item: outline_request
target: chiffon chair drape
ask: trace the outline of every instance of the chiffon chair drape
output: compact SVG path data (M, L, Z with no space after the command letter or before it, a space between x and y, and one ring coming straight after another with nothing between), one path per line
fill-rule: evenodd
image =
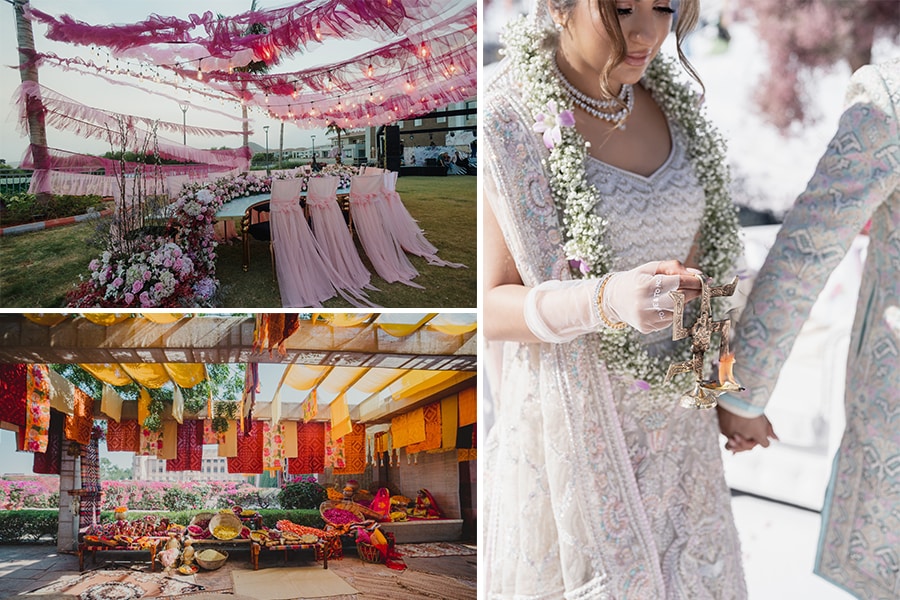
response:
M358 236L369 259L379 276L389 283L398 282L414 287L423 288L411 280L419 274L405 254L399 241L393 234L384 217L387 210L387 205L382 174L355 176L351 178L350 199L351 216Z
M321 302L338 294L355 306L368 305L361 291L356 290L339 274L321 250L307 223L303 208L299 204L300 191L303 183L301 179L273 180L271 194L271 221L272 241L275 252L276 269L282 301L284 307L321 307Z
M358 291L364 289L378 290L370 285L371 275L361 260L336 199L336 194L339 183L339 177L328 176L324 177L312 177L308 179L306 202L314 234L322 252L326 255L335 269L345 278L352 288Z
M425 258L430 265L456 268L466 268L466 265L459 263L451 263L437 257L438 249L426 239L423 231L407 210L396 190L397 172L387 171L382 174L385 194L386 208L384 219L393 232L394 237L400 242L402 248L407 252Z

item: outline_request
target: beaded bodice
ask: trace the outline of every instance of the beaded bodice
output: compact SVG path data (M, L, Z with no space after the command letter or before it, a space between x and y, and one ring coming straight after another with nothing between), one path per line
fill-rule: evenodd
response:
M673 259L685 261L688 255L704 211L704 192L697 179L686 153L684 137L677 125L669 123L672 136L672 149L665 163L647 178L612 166L590 156L587 160L586 170L588 179L598 190L600 199L593 211L613 224L606 232L606 239L612 250L613 270L627 270L650 261Z

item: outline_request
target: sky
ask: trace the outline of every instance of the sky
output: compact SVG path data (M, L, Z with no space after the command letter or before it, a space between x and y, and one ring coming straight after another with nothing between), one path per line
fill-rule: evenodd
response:
M43 66L39 73L40 84L90 106L178 123L186 119L188 125L234 130L240 130L240 109L234 102L223 106L216 101L192 95L191 102L210 102L213 109L234 114L238 121L200 110L189 110L183 115L178 102L129 87L116 85L99 78L67 72L52 66ZM236 15L249 10L251 0L226 0L191 2L169 0L114 2L73 2L69 0L31 0L32 7L55 16L67 14L78 20L93 24L122 24L139 22L154 14L183 18L209 10L222 15ZM16 69L0 68L0 97L8 99L8 111L0 111L0 157L13 165L19 163L28 145L28 136L18 130L15 105L11 99L21 79ZM376 43L366 40L330 40L304 54L298 54L274 68L271 72L286 72L347 59L375 47ZM0 66L5 67L18 65L13 7L4 1L0 6ZM99 155L110 150L109 144L101 140L81 138L71 133L47 128L48 146ZM278 149L280 122L255 109L250 114L251 142L266 147L265 125L270 125L268 148ZM90 48L49 41L44 36L47 27L39 23L33 23L36 51L92 58ZM312 146L311 134L316 134L316 148L322 148L326 141L325 130L304 130L289 122L284 129L284 148ZM241 136L197 138L187 135L187 145L200 148L241 146ZM270 0L258 0L258 9L273 9L293 3ZM178 92L167 86L160 86L167 94L187 97L186 92ZM449 7L460 5L467 0L452 0L444 3ZM178 133L165 132L164 137L180 141ZM147 78L145 85L152 88L157 86ZM133 77L122 75L122 79L134 81Z

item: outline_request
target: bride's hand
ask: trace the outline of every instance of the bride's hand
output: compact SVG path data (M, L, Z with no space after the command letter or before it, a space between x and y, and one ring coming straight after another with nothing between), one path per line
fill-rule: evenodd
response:
M606 316L612 321L624 322L643 333L657 331L671 326L674 312L674 299L670 296L670 292L677 291L684 293L686 301L700 296L701 284L697 276L701 273L695 269L686 268L680 261L674 260L649 262L629 271L617 272L611 275L602 293L603 304L601 308Z

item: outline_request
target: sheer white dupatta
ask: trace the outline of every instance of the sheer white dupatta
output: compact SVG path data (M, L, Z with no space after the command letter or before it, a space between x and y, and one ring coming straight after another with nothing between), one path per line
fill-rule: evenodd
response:
M370 285L371 275L361 260L336 199L336 193L339 182L338 177L331 176L310 177L308 181L306 202L314 234L321 251L329 260L333 268L348 283L350 288L359 294L364 289L378 290Z
M397 172L385 171L382 175L384 184L386 207L384 219L403 249L407 252L425 258L429 264L454 268L468 268L464 264L447 262L437 256L438 249L425 238L424 232L410 214L403 203L400 195L396 192Z
M357 233L369 259L380 276L389 283L398 282L414 287L423 287L410 281L419 274L407 258L399 241L388 226L388 221L385 217L387 207L382 174L352 176L350 194L350 210Z

